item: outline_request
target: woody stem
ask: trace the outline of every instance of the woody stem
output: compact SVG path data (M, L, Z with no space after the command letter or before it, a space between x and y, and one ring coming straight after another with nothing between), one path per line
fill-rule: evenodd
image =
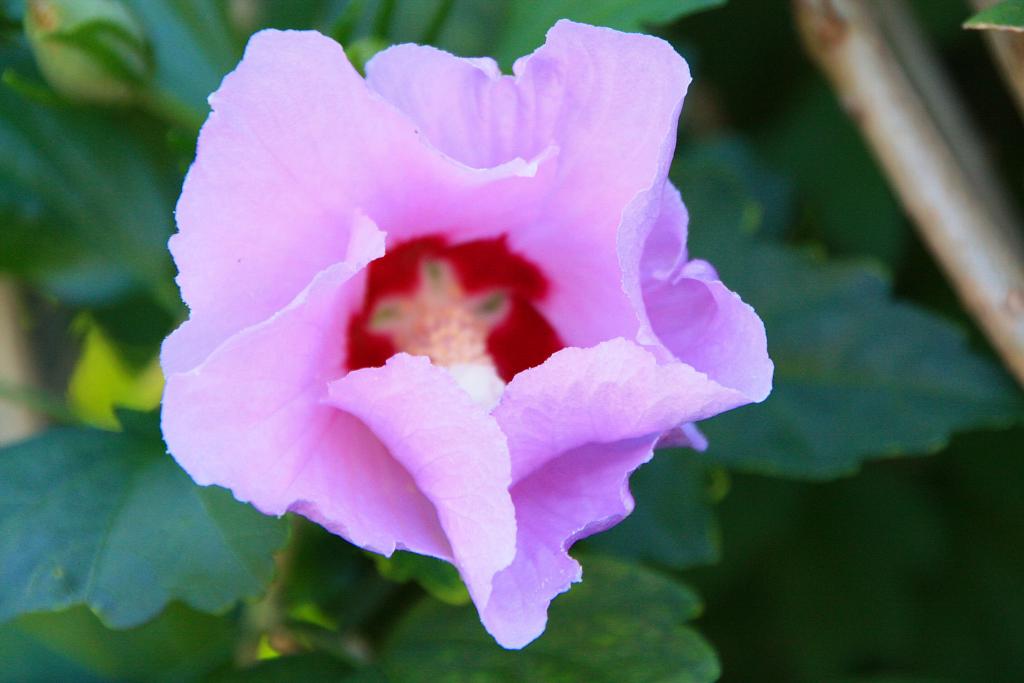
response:
M1020 383L1024 386L1024 247L1018 222L1013 219L983 155L976 148L970 135L957 134L957 125L945 127L930 109L928 100L887 39L877 4L863 0L792 0L797 21L807 49L829 80L871 147L923 239L947 275L961 299Z

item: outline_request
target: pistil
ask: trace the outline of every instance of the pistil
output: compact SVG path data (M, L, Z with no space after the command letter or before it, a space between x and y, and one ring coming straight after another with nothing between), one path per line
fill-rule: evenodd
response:
M387 255L371 264L364 308L351 319L348 330L347 358L349 370L383 365L391 355L401 352L429 357L434 364L445 369L479 402L489 407L496 403L506 384L519 371L538 364L563 346L555 332L533 305L545 296L546 282L541 273L531 264L510 251L502 238L447 246L441 238L427 237L394 246Z
M500 292L469 295L462 289L450 265L438 260L427 260L421 265L420 286L410 295L389 297L379 302L370 317L370 331L390 338L397 349L416 355L426 355L436 364L443 366L462 364L494 364L487 350L487 338L493 328L501 322L507 314L508 308L506 297Z

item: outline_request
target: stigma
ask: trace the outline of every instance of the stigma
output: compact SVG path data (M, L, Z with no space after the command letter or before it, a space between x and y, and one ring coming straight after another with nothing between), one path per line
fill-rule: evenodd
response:
M410 294L386 297L378 302L370 314L368 327L372 333L388 337L397 349L413 355L428 356L433 363L446 369L463 389L489 410L497 404L505 386L488 351L487 340L493 330L509 314L508 295L500 290L479 294L467 294L461 286L451 265L445 261L428 259L421 262L418 287Z
M565 345L537 307L547 294L547 279L533 264L510 250L502 237L448 245L443 237L437 236L417 239L391 247L385 255L370 264L363 307L350 319L346 344L348 370L381 366L393 355L401 352L428 357L434 364L447 370L457 383L488 410L498 402L506 384L521 370L537 365Z
M419 285L413 293L388 297L379 301L370 314L369 327L371 332L390 337L396 348L411 354L428 356L436 364L443 366L462 364L493 364L487 349L487 339L494 327L504 319L508 311L507 296L499 291L470 295L463 290L449 264L439 260L425 260L420 267Z

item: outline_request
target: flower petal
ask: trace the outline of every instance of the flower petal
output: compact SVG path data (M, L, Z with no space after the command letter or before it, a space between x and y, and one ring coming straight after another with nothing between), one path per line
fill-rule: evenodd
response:
M448 558L456 564L475 603L482 609L490 597L493 576L511 562L515 546L515 515L509 494L510 464L506 441L496 421L462 389L448 372L434 365L427 358L398 353L383 367L356 370L330 384L330 404L363 421L410 474L416 485L433 504L452 550Z
M633 510L633 501L628 489L628 475L652 456L655 436L603 444L593 444L566 452L513 488L519 537L516 556L511 566L495 576L492 598L482 617L486 628L503 647L520 649L540 635L546 626L548 605L554 597L582 579L581 566L565 552L574 541L613 526Z
M430 143L445 154L475 168L492 168L517 157L528 159L536 157L551 143L550 137L534 135L529 117L534 106L529 94L521 91L512 77L502 75L496 63L490 59L463 59L429 46L403 44L391 47L375 55L366 65L367 84L412 119Z
M636 274L646 236L660 209L662 190L675 143L677 119L690 78L686 64L667 42L649 36L623 33L562 20L549 31L545 45L515 64L515 77L500 76L490 60L463 60L430 48L399 46L377 55L368 66L370 84L414 120L436 147L467 164L487 166L515 156L530 158L552 145L558 149L557 169L547 180L547 194L536 220L509 234L509 246L536 264L554 283L549 296L538 305L566 343L585 347L616 336L633 337L638 328L639 284L627 285L632 294L625 293L620 261L637 264L627 274Z
M774 367L768 355L764 325L754 310L726 287L711 264L699 259L687 260L686 242L688 215L677 190L668 184L663 195L661 212L645 244L638 270L630 280L640 283L644 324L637 339L664 361L681 361L706 374L719 384L735 389L748 397L748 403L764 400L770 394ZM663 445L693 444L707 445L702 436L697 440L679 434L666 436Z
M559 101L559 108L546 106L553 137L560 150L558 181L543 219L532 230L511 236L510 245L532 260L555 280L551 296L539 307L569 345L588 346L616 336L633 337L639 328L638 302L625 265L635 261L660 208L662 190L675 146L677 121L690 77L687 65L668 43L656 38L560 21L549 31L546 45L516 64L516 74L545 98Z
M642 283L650 279L664 280L672 276L687 262L687 239L688 213L678 190L670 183L666 183L661 200L661 206L658 217L644 245L638 271L629 276Z
M495 577L493 594L482 616L486 627L505 647L521 647L542 633L550 600L580 578L579 566L566 552L573 541L612 526L632 511L633 503L628 490L628 475L650 457L661 434L683 423L703 419L747 400L682 363L660 365L652 354L633 342L618 339L587 349L570 348L558 352L540 366L520 373L509 385L494 415L507 437L512 460L512 495L518 528L516 560Z
M322 272L290 305L265 321L231 337L199 365L185 372L168 372L161 423L168 448L182 467L201 485L216 484L230 488L238 499L251 502L265 514L279 515L291 510L304 514L360 546L387 554L399 546L445 558L451 551L431 502L418 490L409 473L362 421L325 403L329 381L343 373L345 326L352 307L361 304L365 277L360 263L341 263Z
M424 142L411 121L367 87L336 42L317 33L267 30L252 36L242 61L209 99L213 110L200 134L196 159L189 172L176 211L179 232L169 242L179 271L178 282L197 331L191 356L200 360L228 336L271 315L292 300L319 271L344 259L350 237L349 217L357 207L386 230L391 242L454 228L491 237L532 218L534 201L528 201L530 180L543 160L515 160L495 169L479 172L452 161Z
M211 328L208 318L194 311L189 319L164 341L161 351L161 364L165 374L185 372L197 366L222 342L223 330ZM347 223L347 248L333 268L337 271L354 274L372 260L384 254L385 234L368 218L360 212L355 212L346 220L338 223ZM273 287L268 282L268 289Z
M690 261L672 282L651 281L645 288L643 294L651 327L659 342L677 359L706 374L718 383L736 390L748 398L744 403L763 401L771 391L774 366L768 355L764 325L753 309L716 278L713 270L704 261Z

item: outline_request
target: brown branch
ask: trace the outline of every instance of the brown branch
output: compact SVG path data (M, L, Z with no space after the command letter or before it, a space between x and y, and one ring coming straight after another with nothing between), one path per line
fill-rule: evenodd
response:
M797 20L807 49L830 80L846 108L863 133L924 240L945 271L970 313L974 316L1019 382L1024 386L1024 247L1018 227L983 199L993 188L979 189L918 91L886 40L874 3L863 0L793 0Z
M985 38L999 66L1006 84L1017 105L1020 115L1024 120L1024 34L1006 31L984 30ZM995 4L1000 0L970 0L975 10L979 11Z
M1015 220L1012 205L1003 191L998 177L991 164L982 139L973 125L952 83L924 32L903 0L876 2L878 20L891 48L922 99L926 108L961 166L970 177L974 189L1001 224L1013 224Z
M19 311L19 302L14 285L5 280L0 280L0 382L5 387L27 387L35 385L35 377ZM0 396L0 446L27 437L42 428L43 422L39 415L25 406Z

